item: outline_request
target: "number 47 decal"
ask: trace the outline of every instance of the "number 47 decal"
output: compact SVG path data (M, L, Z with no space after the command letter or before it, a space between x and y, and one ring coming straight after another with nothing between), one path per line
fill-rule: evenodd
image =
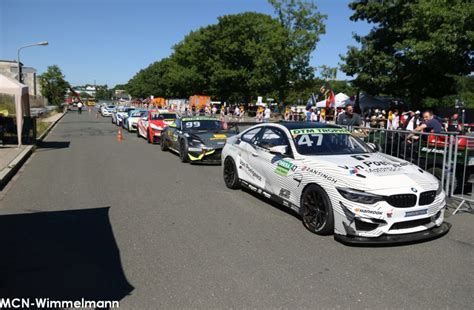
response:
M298 141L298 145L303 146L301 145L306 145L309 147L311 147L313 145L314 141L312 141L311 137L313 137L317 138L316 145L316 146L320 146L322 143L323 138L323 134L314 134L308 135L310 134L304 134L303 136L302 134Z

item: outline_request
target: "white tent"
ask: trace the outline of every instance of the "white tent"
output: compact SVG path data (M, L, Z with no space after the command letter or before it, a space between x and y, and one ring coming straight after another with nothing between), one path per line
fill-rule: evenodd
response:
M21 83L16 80L2 74L0 74L0 93L9 94L15 96L15 110L17 127L18 147L22 146L22 138L23 118L24 114L28 117L30 112L29 105L29 99L28 86Z
M337 108L344 107L347 105L352 103L350 97L343 93L339 93L335 95L335 107ZM326 100L323 100L318 102L317 101L316 106L318 108L325 108L326 106ZM334 104L332 104L331 107L334 107Z

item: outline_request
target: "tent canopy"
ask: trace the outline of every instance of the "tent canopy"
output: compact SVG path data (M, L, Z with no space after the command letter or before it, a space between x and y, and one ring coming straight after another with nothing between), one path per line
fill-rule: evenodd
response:
M390 103L377 99L370 95L363 93L361 93L358 98L359 102L359 106L362 112L363 111L370 109L381 109L388 110L390 106Z
M335 95L335 107L337 108L344 107L347 105L352 103L350 97L343 93L339 93ZM326 106L326 100L323 100L318 102L317 101L316 106L318 108L325 108ZM331 107L334 107L334 104L332 104Z
M22 143L21 138L22 140L23 117L25 113L28 117L30 112L29 105L29 97L28 86L21 83L16 80L2 74L0 74L0 93L9 94L15 96L15 109L17 128L18 146L20 147Z

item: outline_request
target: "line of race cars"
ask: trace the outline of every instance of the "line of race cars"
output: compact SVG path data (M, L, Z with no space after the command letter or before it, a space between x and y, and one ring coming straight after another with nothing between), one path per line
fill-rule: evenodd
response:
M222 164L224 184L231 189L246 188L293 210L299 214L305 227L312 232L319 235L334 234L335 239L348 244L383 244L404 243L432 239L448 233L451 225L443 221L446 207L446 196L438 180L432 175L409 162L377 151L377 147L354 136L344 128L328 124L304 122L290 122L245 124L246 128L240 123L227 123L211 117L183 117L167 110L148 110L118 107L111 113L112 122L129 130L137 132L137 136L146 138L149 143L159 142L162 151L172 151L178 154L182 162Z

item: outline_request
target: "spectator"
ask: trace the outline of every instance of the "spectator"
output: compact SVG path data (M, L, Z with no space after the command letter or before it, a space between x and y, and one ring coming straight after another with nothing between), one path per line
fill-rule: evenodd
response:
M459 121L459 115L458 113L454 113L449 119L447 124L446 127L446 131L451 132L461 132L462 130L462 126L460 122Z
M306 114L306 121L309 122L311 121L312 108L308 108L310 109L307 109Z
M340 125L349 126L360 126L362 123L362 121L359 114L353 112L353 106L349 104L346 108L345 112L341 114L337 117L336 124Z
M263 122L269 122L270 120L271 115L271 111L269 107L267 105L264 111Z
M410 140L418 140L419 136L415 134L416 133L424 132L427 133L440 133L444 130L443 129L442 125L432 111L425 111L423 114L423 123L422 123L413 130L414 133L410 134L407 137L408 142L410 142Z
M399 127L400 118L398 114L398 110L394 110L392 114L391 112L391 119L388 123L388 129L393 130L397 130Z
M317 113L316 113L314 108L312 108L311 111L311 122L315 122L319 121L317 120L318 116Z

